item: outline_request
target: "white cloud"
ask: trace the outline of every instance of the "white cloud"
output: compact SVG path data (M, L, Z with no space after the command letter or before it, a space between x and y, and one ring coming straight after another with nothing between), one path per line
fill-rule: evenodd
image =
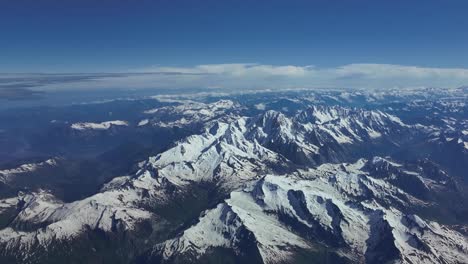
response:
M458 68L436 68L383 64L351 64L329 68L322 68L311 66L279 65L272 65L244 63L236 64L207 64L188 67L174 67L156 66L131 71L127 73L96 75L79 75L75 82L73 78L64 79L68 82L61 82L60 79L54 81L40 82L39 88L44 89L85 88L180 88L204 88L217 87L211 89L281 89L304 88L367 88L424 87L456 87L468 85L468 69Z
M280 66L256 64L207 64L203 65L199 65L192 67L151 67L136 71L151 72L172 73L195 74L221 74L240 77L245 76L261 75L266 76L287 76L292 77L299 76L303 76L309 73L310 66L302 67L304 66L296 66L292 65Z
M340 77L352 76L350 77L357 75L363 77L376 79L377 78L455 78L468 79L468 69L452 68L432 68L412 66L407 66L387 64L349 64L331 70Z
M155 67L143 70L143 71L200 75L196 77L187 77L180 76L176 78L180 81L185 78L204 87L211 86L229 88L244 88L248 89L259 88L286 88L303 87L308 88L333 87L376 88L413 87L417 86L432 87L456 87L468 84L468 69L456 68L434 68L385 64L350 64L332 68L321 68L310 66L302 66L286 65L282 66L255 64L209 64L190 67Z

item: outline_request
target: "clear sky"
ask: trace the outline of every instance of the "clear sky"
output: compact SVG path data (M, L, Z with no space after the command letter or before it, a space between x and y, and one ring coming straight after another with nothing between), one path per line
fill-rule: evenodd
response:
M301 67L312 65L321 69L335 68L353 64L373 64L413 66L428 68L468 69L468 1L458 0L414 0L311 0L307 1L245 0L232 1L228 0L157 0L153 1L109 0L43 1L3 0L0 5L0 72L52 72L83 73L136 71L161 67L195 67L208 64L213 65L247 63L275 66L291 65Z

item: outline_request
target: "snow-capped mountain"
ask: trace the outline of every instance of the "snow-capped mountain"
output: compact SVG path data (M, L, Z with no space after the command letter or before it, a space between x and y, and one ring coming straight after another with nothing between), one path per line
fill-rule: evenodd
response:
M85 122L79 123L75 123L70 126L72 129L79 130L104 130L108 129L112 126L129 126L128 122L120 120L115 120L113 121L107 121L99 123Z
M384 142L389 147L397 143L392 141L400 140L399 136L410 127L404 124L399 118L379 111L368 111L337 107L320 107L314 106L301 112L294 117L290 118L279 112L269 111L255 118L250 129L250 137L256 139L263 145L279 152L299 164L319 164L325 162L334 162L353 157L350 148L357 148L361 147L360 151L353 149L353 152L362 152L372 144ZM362 147L363 143L367 146Z
M404 213L397 208L388 204L406 206L410 203L425 203L384 181L373 178L367 173L361 170L366 161L361 160L353 164L326 164L314 169L288 176L268 175L245 190L232 192L229 199L214 208L203 213L198 223L189 228L177 237L155 247L155 252L161 252L163 260L172 260L178 255L197 258L218 247L235 248L238 253L242 243L254 242L264 263L293 262L300 249L314 252L326 248L331 248L335 258L344 258L354 263L396 262L401 263L462 263L468 261L468 242L463 235L433 222L425 221L416 215Z
M325 263L468 263L468 239L462 230L442 216L463 218L465 196L458 179L428 159L405 160L391 157L405 145L426 138L435 131L424 125L407 124L396 116L379 110L366 110L348 107L313 105L294 114L273 110L252 114L237 102L222 100L212 103L188 102L145 111L146 118L130 129L138 129L145 126L182 128L193 131L191 135L175 142L168 148L137 163L134 170L108 181L92 196L65 203L52 191L45 188L23 190L16 195L0 198L0 260L23 263L42 263L52 259L68 259L101 250L104 242L111 257L102 261L119 260L124 263L167 263L208 262L219 257L226 261L260 263L294 263L313 259ZM17 173L54 165L54 159L41 163L24 165L14 169L0 171L0 175L5 183ZM461 205L444 210L457 198Z
M154 157L150 157L147 161L141 164L142 168L147 171L157 174L158 177L164 178L176 185L181 185L190 184L190 182L199 182L210 181L227 187L240 186L245 182L258 178L260 175L277 170L287 170L288 161L284 157L262 146L256 141L248 140L245 136L247 129L246 123L249 120L245 118L240 118L233 123L216 122L212 126L207 128L203 134L191 136L177 143L176 146Z
M204 103L193 101L183 101L179 104L174 106L168 106L159 108L151 109L144 111L148 118L141 121L143 125L153 124L153 126L166 127L176 127L193 126L197 125L228 116L227 113L237 113L241 109L240 105L230 100L220 100L212 103Z
M9 169L1 170L0 171L0 182L7 184L15 179L17 176L32 173L38 170L45 169L53 167L57 165L57 159L48 159L48 160L41 162L25 164L21 165L18 167Z
M404 191L372 173L366 171L369 165L379 162L382 158L376 158L371 161L360 160L352 164L324 164L314 169L301 170L287 175L267 175L258 180L253 180L243 188L230 193L230 197L212 209L205 211L196 224L186 229L177 237L154 246L153 253L168 261L177 256L197 259L216 247L238 249L246 244L256 245L260 257L266 263L275 263L294 260L299 250L319 251L325 247L331 248L334 257L347 259L353 262L398 261L405 263L416 263L423 258L428 263L466 261L468 257L468 243L463 235L437 223L423 220L416 215L403 213L404 208L416 205L425 206L426 202ZM16 204L11 199L2 201L2 205L8 204L15 206L22 204L21 210L7 228L0 231L0 236L5 250L21 249L26 252L40 248L44 250L61 240L73 240L92 228L112 233L117 225L123 230L133 230L138 223L157 216L142 208L142 203L150 197L159 198L165 195L162 191L166 187L148 173L144 172L134 178L126 177L117 178L105 186L102 192L83 200L67 204L57 201L50 193L43 192L19 196ZM381 171L391 172L391 166L399 167L403 165L389 162L387 167L378 166ZM381 249L383 245L391 246L391 251ZM28 260L33 255L25 254L23 260ZM45 223L46 227L33 229ZM418 174L408 170L407 174ZM169 180L175 176L166 176Z

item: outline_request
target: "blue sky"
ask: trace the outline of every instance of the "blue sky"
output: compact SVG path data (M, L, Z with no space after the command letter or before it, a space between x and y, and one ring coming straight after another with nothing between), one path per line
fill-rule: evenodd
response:
M455 0L445 1L356 0L278 1L228 1L197 0L135 1L124 0L116 1L103 0L97 1L33 1L20 0L16 1L2 1L0 12L0 72L7 73L92 73L156 71L170 67L174 70L195 70L202 65L225 65L226 70L232 69L231 65L257 65L286 70L288 66L323 72L337 71L354 64L354 73L344 76L334 75L327 85L345 85L346 78L352 83L363 76L363 64L369 79L373 73L368 68L374 65L373 71L387 71L386 65L403 73L411 66L425 69L423 76L419 72L412 77L386 76L386 86L403 85L427 85L431 84L453 86L465 83L468 66L468 1ZM233 76L232 72L220 74L209 73L218 77L211 79L204 77L204 81L196 84L218 86L222 82L226 83L224 75ZM258 82L258 86L268 86L268 78L277 83L277 73L257 78L241 78L243 82ZM299 86L314 83L314 77L288 81L289 74L280 74L283 83ZM173 80L166 76L167 81L170 85ZM314 85L320 85L325 81L317 81ZM229 80L233 86L236 81ZM357 72L356 65L361 65Z

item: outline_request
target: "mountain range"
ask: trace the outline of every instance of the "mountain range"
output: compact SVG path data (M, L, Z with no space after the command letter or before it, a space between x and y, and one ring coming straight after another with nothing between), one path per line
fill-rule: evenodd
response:
M441 124L413 122L411 118L402 118L383 107L375 109L347 105L300 102L302 106L293 112L281 108L268 109L268 102L260 107L247 104L243 100L221 99L212 101L176 100L163 106L145 109L133 120L103 120L91 122L63 122L60 129L61 137L86 138L119 137L123 135L172 135L172 141L147 152L139 152L130 165L93 183L97 187L74 199L64 199L62 194L68 187L58 188L56 179L70 163L70 157L53 156L47 159L8 167L0 170L0 189L4 193L0 201L0 261L17 263L173 263L468 263L468 202L466 188L466 163L468 151L466 119L449 117ZM281 98L277 102L291 104L299 101ZM105 170L117 165L113 159ZM33 177L40 179L39 183L31 183Z

